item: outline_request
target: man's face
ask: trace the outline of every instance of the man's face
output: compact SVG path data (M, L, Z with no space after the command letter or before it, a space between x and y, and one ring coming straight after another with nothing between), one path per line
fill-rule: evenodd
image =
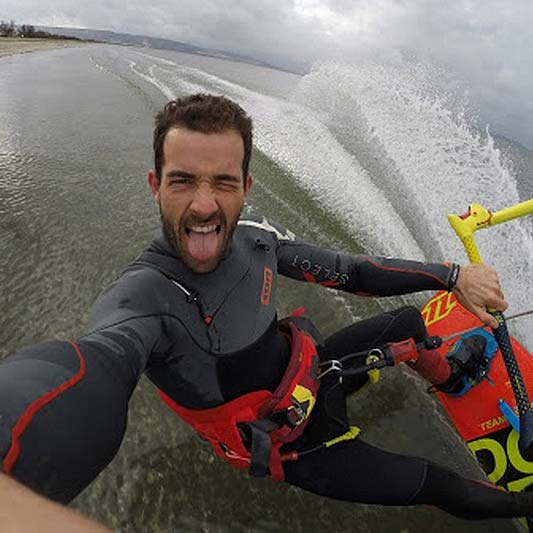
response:
M222 133L206 134L182 128L173 128L167 134L163 145L164 159L160 182L153 171L149 171L148 180L151 190L159 205L165 236L187 266L195 272L206 273L216 269L227 249L252 183L251 175L246 177L246 187L243 183L242 164L244 153L243 140L237 131L229 130Z

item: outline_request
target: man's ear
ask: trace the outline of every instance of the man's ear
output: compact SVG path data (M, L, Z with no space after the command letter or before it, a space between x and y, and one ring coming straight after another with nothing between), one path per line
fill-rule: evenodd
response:
M157 178L156 173L153 169L148 172L147 180L152 194L157 201L159 201L160 182L161 181Z
M245 181L244 192L245 198L247 197L253 184L253 178L251 174L248 174Z

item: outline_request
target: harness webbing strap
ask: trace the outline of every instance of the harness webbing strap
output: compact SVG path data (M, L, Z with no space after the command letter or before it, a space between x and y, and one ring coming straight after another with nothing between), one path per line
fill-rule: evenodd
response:
M249 471L250 475L257 477L263 477L268 475L271 456L272 445L272 441L269 433L280 426L267 419L261 419L247 424L251 432L251 461Z

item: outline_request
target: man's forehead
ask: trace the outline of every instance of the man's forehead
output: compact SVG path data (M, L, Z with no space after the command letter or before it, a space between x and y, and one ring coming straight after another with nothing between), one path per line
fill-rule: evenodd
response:
M240 172L244 154L244 144L239 133L232 129L214 133L205 133L183 128L172 128L167 134L163 148L164 164L172 166L176 164L183 167L206 166L218 166L220 172Z
M187 128L183 126L176 126L169 129L165 138L165 144L183 141L189 141L193 142L196 140L221 139L238 140L243 143L240 133L235 128L230 128L214 132L204 132Z

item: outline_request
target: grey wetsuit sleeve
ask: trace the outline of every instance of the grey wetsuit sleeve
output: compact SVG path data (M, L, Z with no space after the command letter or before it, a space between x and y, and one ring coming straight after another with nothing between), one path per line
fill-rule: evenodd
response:
M279 239L277 248L278 270L280 274L293 279L309 282L364 296L388 296L405 294L425 290L451 289L456 281L457 266L444 263L426 263L401 259L348 254L318 247L296 239Z
M133 316L132 312L123 313L110 306L107 314L111 319L106 325L105 308L110 302L110 297L103 296L95 306L98 326L76 342L55 341L27 347L0 362L0 466L2 470L44 495L61 502L68 502L87 486L112 459L118 450L126 428L128 401L162 334L159 317L155 316Z

